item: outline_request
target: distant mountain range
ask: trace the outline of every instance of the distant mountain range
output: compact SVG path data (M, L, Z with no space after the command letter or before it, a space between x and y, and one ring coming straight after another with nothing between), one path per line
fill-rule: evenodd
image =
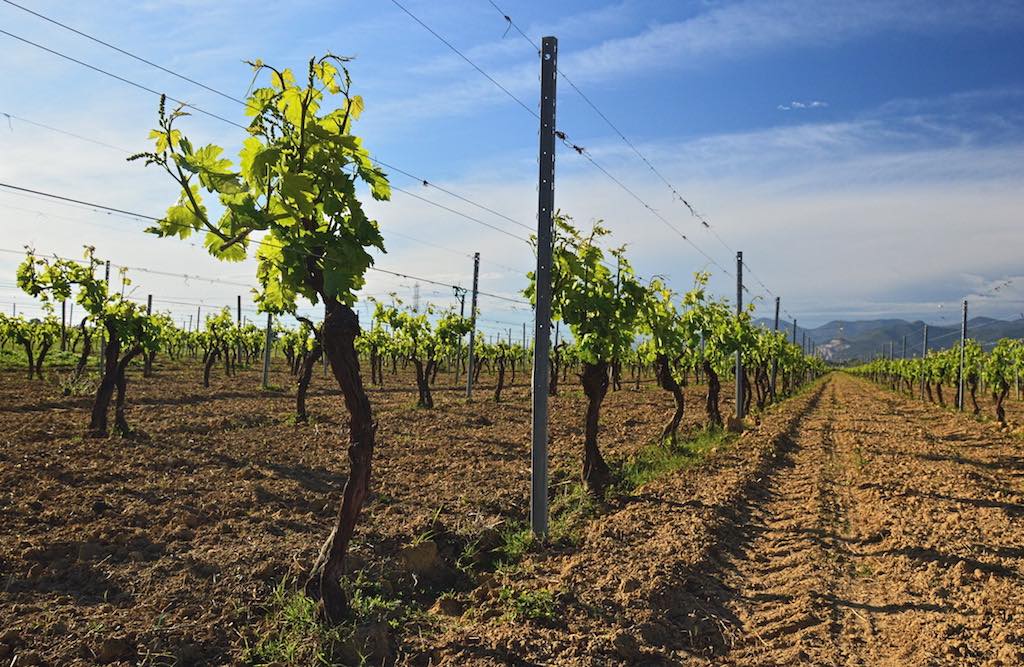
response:
M797 327L796 340L800 344L804 334L817 343L825 358L830 361L840 363L869 360L889 351L889 345L893 344L893 354L898 358L903 354L903 341L906 336L906 357L921 356L925 321L910 322L899 319L877 319L879 320L832 321L815 328ZM1001 338L1024 338L1024 320L1006 321L983 317L968 319L967 336L981 343L987 350ZM959 341L960 325L938 325L928 324L929 350L950 348ZM771 329L773 322L766 318L758 318L754 324ZM780 322L780 327L792 338L792 323Z

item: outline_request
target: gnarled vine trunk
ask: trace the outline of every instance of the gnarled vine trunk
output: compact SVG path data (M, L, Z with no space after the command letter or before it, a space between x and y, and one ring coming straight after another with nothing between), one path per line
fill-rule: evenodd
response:
M321 549L305 588L307 595L320 601L322 615L331 623L341 623L346 617L350 606L340 583L344 573L347 551L360 513L369 491L376 428L370 403L361 379L358 354L355 347L355 340L360 331L357 314L349 307L332 298L326 298L325 303L326 314L322 329L324 350L336 380L341 388L349 415L349 448L350 472L344 488L342 501L332 530Z
M89 428L89 435L93 437L102 437L108 435L108 415L110 402L116 389L118 364L121 346L119 337L115 327L109 323L105 323L108 338L104 350L104 371L94 401Z
M42 343L35 362L36 375L36 379L43 380L43 372L42 370L45 359L52 345L52 340L47 340Z
M743 392L743 410L742 412L744 415L749 414L752 402L753 391L752 390L749 374L745 365L742 370Z
M610 471L599 450L597 440L599 425L600 408L609 388L609 365L606 361L596 363L584 363L581 381L588 403L585 422L585 436L582 478L591 494L601 497L610 480Z
M977 401L978 380L976 378L968 380L969 392L972 404L972 414L976 416L980 415L981 409Z
M498 371L496 386L494 394L495 403L500 402L502 389L504 388L504 384L506 368L506 359L502 356L497 357Z
M321 344L318 341L304 356L301 368L301 373L298 380L296 396L296 423L304 423L308 421L308 415L306 409L306 398L312 375L316 365L322 355L323 351Z
M35 368L34 354L31 343L27 338L19 338L19 341L25 350L28 364L28 379L32 380L34 376Z
M203 387L210 387L210 377L212 368L217 359L218 354L219 354L216 348L211 348L207 353L204 359L204 364Z
M554 352L549 358L549 366L550 370L549 381L549 395L553 396L557 395L558 391L559 372L562 366L561 359L561 346L564 344L560 342L554 346Z
M73 382L77 382L84 373L92 348L92 337L85 329L89 318L84 318L79 326L81 332L80 336L83 342L82 352L77 362L73 378Z
M998 392L994 392L995 406L995 411L996 417L1002 426L1006 426L1007 424L1004 405L1003 405L1010 389L1009 383L1003 382L1000 385Z
M126 379L126 369L134 358L143 351L140 347L135 347L126 354L124 358L118 361L116 368L116 376L115 381L116 391L115 414L115 428L121 435L127 435L132 432L127 422L125 414L125 401L127 380Z
M681 387L674 377L671 366L667 355L659 354L655 362L655 369L659 386L672 394L675 405L673 415L663 429L661 436L661 442L669 441L672 445L676 443L678 428L684 415L685 403L685 398Z
M611 365L612 385L613 390L617 391L621 390L621 360L614 360Z
M708 387L705 406L710 427L722 427L723 423L722 417L719 408L719 396L721 388L719 378L710 361L704 360L702 364L702 369L705 375Z
M418 392L418 398L417 407L428 408L433 408L433 403L429 380L434 364L433 360L428 360L425 366L420 359L411 359L415 369Z

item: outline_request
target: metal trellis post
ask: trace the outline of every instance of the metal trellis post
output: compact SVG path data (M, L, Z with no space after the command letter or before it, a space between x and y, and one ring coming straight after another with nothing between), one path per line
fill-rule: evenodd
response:
M926 372L927 372L925 359L926 359L928 351L928 325L925 323L923 334L922 360L921 371L921 397L923 401L926 396Z
M100 342L99 361L101 370L105 369L106 357L106 340L105 329L102 323L98 327L100 330ZM109 294L110 262L108 259L105 263L105 281L104 285L105 289L105 294Z
M535 276L536 295L532 391L531 508L531 529L536 536L545 536L548 530L548 410L550 333L552 306L551 282L552 278L554 187L556 149L555 138L557 63L557 37L543 37L541 53L541 85L537 235L537 260Z
M480 255L477 251L474 255L473 284L471 300L471 310L470 314L471 326L469 340L467 367L467 378L466 395L467 399L472 398L472 392L474 373L474 350L476 326L479 269Z
M777 353L773 356L772 363L770 384L770 388L772 399L776 400L777 375L778 369L778 355ZM780 297L776 296L775 299L775 310L773 331L778 333L779 327L780 303Z
M735 415L738 420L744 418L744 390L742 358L742 353L737 345L735 356L735 392L736 402ZM738 318L742 313L743 281L742 275L743 265L743 256L742 251L737 251L736 256L737 286L736 293L736 313Z
M965 375L964 371L965 359L965 350L967 326L968 303L965 299L963 303L962 322L960 348L959 370L958 385L958 410L962 412L964 407L964 395Z

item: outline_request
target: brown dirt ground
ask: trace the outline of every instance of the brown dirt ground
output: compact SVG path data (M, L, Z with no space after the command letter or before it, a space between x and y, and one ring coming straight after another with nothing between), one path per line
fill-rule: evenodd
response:
M1020 438L969 418L913 401L846 375L834 374L807 393L771 410L760 426L701 466L652 483L625 508L592 525L583 548L571 555L534 559L512 585L524 590L549 589L558 603L554 620L526 623L462 621L451 625L445 642L435 642L431 657L440 665L795 665L1024 665L1024 459Z
M143 435L133 439L90 440L82 437L91 398L62 396L53 382L27 382L18 371L0 371L0 623L0 653L23 655L18 664L28 664L36 657L51 665L93 664L110 639L125 639L143 664L214 664L229 661L258 617L255 608L281 578L302 576L331 524L347 469L341 397L317 371L308 406L313 422L297 428L288 421L293 412L292 380L283 369L275 370L270 382L289 392L260 392L257 371L247 369L228 379L216 368L210 389L201 387L199 367L170 365L149 379L130 377L128 420ZM372 493L352 551L357 565L388 558L431 525L467 534L527 516L529 477L529 400L522 374L500 405L492 402L493 382L485 374L474 403L467 403L450 376L440 375L433 410L416 410L413 379L389 377L371 396L380 424ZM671 407L671 398L648 382L637 392L629 382L621 392L609 392L603 416L602 447L607 457L624 457L655 438ZM583 394L569 382L552 402L552 471L555 480L576 478L582 439ZM695 429L703 417L698 388L692 388L684 429ZM437 592L427 589L421 602L427 607Z
M760 425L698 465L652 483L590 525L579 550L530 555L521 566L464 594L475 606L462 617L436 616L428 630L391 638L399 665L957 664L1014 665L1024 661L1024 461L1019 437L975 420L905 398L844 375L835 375L763 415ZM346 470L340 397L318 373L309 405L313 424L293 427L291 394L260 392L254 370L201 387L195 366L162 368L157 377L129 384L130 421L144 437L96 441L81 438L90 399L61 397L56 388L0 372L0 650L52 665L96 664L104 650L125 664L219 664L232 662L260 621L258 606L281 578L301 576L331 522ZM468 405L455 386L437 391L435 410L416 410L411 379L391 379L371 395L381 424L373 493L354 545L354 562L372 571L430 526L468 535L527 515L529 413L526 388L520 385L499 406L485 399ZM672 404L668 396L647 383L640 391L610 392L603 417L602 448L609 457L626 457L655 437ZM575 478L582 434L582 397L575 387L553 400L552 464L555 482ZM533 620L512 620L497 590L551 591L554 615ZM428 608L442 587L395 581ZM687 429L703 421L698 388L690 389ZM288 375L278 371L271 382L290 387Z

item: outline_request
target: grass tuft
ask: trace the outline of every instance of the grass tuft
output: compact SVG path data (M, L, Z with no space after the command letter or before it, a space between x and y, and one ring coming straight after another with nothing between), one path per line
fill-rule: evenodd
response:
M515 622L534 621L551 624L555 619L555 599L551 591L545 589L535 590L524 590L506 586L499 590L499 600L507 609L505 616L508 620Z
M643 448L624 461L618 468L615 475L618 480L615 490L620 493L627 494L655 479L676 471L700 461L715 448L730 441L735 436L721 429L709 429L700 432L691 439L674 444L662 443L651 444Z

